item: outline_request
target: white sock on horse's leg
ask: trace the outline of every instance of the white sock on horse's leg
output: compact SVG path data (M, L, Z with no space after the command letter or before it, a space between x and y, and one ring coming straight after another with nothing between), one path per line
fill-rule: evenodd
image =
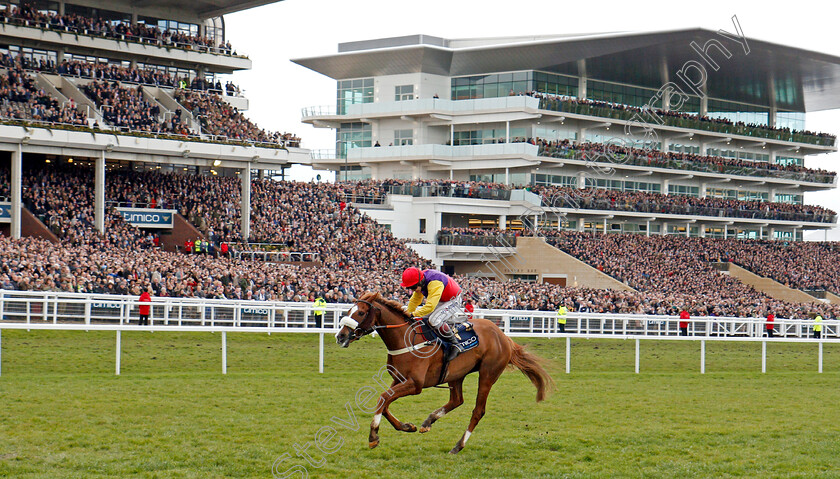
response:
M469 438L471 434L472 433L468 430L466 431L465 432L462 441L462 447L466 445L466 443Z
M373 428L378 428L381 420L382 415L381 413L379 414L374 415L373 420Z

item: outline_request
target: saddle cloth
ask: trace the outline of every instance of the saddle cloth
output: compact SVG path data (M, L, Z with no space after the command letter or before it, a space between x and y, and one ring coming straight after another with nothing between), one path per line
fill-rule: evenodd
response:
M469 321L452 326L455 336L455 340L453 341L461 352L465 352L479 345L479 340L473 326ZM429 325L427 320L424 319L421 328L421 332L425 339L430 341L436 339L442 342L444 346L448 346L449 342L444 338L437 334L436 330Z

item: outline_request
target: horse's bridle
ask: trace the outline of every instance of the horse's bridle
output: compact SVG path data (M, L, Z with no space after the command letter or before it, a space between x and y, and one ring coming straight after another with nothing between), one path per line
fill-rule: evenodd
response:
M372 324L375 318L374 310L379 311L379 309L372 302L364 300L355 300L356 307L360 303L368 305L368 309L363 320L352 330L353 340L357 340L366 335L370 334L379 329L389 329L401 327L411 323L407 321L403 323L394 325L374 325Z

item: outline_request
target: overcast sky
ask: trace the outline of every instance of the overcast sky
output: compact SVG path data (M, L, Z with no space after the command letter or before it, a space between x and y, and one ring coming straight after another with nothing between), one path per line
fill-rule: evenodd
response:
M350 41L415 34L425 34L448 38L659 30L697 27L734 32L731 17L737 15L745 36L840 56L836 8L826 11L829 2L755 2L716 1L688 2L605 1L576 3L559 1L427 0L420 2L405 2L397 0L288 0L225 16L226 34L236 50L249 56L253 63L253 70L234 73L232 80L245 90L250 102L249 116L263 128L297 133L302 139L302 147L312 149L335 149L335 136L332 130L315 128L301 123L300 108L317 105L335 105L335 81L291 62L291 58L325 55L337 52L338 43ZM807 129L840 134L840 111L808 113ZM806 203L823 205L840 212L840 191L806 194ZM840 154L836 153L806 159L806 166L837 171ZM294 174L297 178L308 179L312 174L301 169Z

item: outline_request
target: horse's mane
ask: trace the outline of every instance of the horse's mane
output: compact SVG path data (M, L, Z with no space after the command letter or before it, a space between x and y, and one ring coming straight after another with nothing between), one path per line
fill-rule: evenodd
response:
M371 302L375 302L386 307L394 313L406 319L410 318L410 315L406 314L402 309L403 305L399 302L385 298L378 292L365 292L359 299Z

